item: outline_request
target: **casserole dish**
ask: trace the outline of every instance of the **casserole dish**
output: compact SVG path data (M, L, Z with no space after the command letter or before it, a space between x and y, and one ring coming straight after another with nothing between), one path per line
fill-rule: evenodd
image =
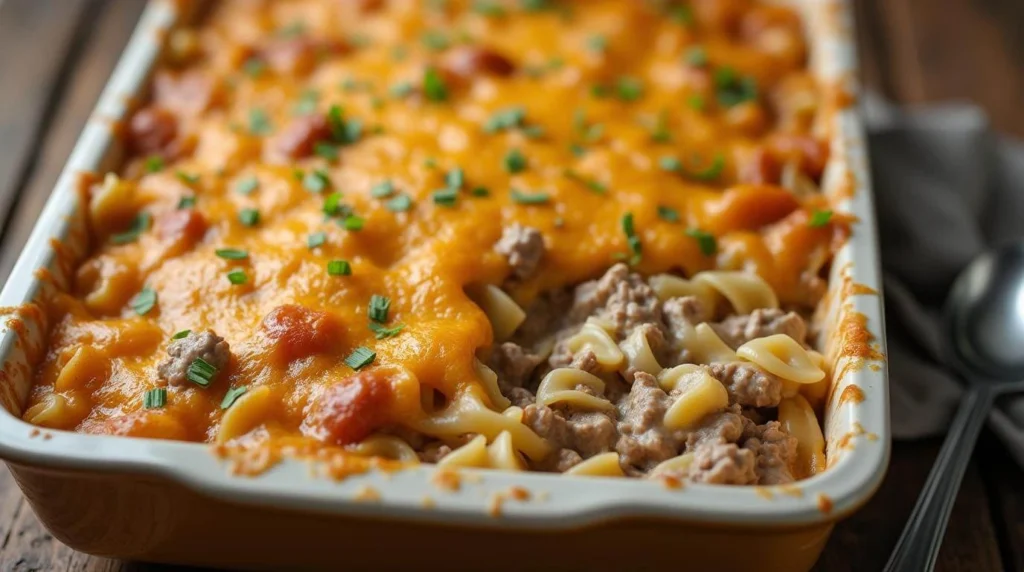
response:
M815 320L823 335L818 344L835 375L824 415L829 469L799 484L779 487L727 488L705 486L667 487L654 483L467 470L455 473L425 465L392 473L375 471L336 481L309 473L305 463L285 459L260 475L243 478L230 475L225 464L204 446L149 440L129 440L40 429L20 422L35 369L45 351L46 313L40 308L50 289L66 287L88 241L80 191L95 179L82 172L102 172L119 164L123 150L109 123L126 118L161 50L168 28L187 17L189 3L156 2L150 6L39 222L0 300L10 313L2 333L4 365L3 404L10 414L0 417L3 455L38 514L56 536L76 548L97 554L167 561L255 567L333 567L340 563L329 542L341 536L347 549L400 535L404 547L423 549L459 542L460 549L444 556L449 567L472 568L514 539L528 541L539 561L560 568L616 563L629 566L684 550L694 567L805 569L811 565L824 544L833 521L862 504L881 480L888 453L887 410L878 273L872 214L859 126L850 102L852 60L848 14L839 2L809 2L803 5L814 47L813 67L823 80L833 85L831 127L833 153L824 175L823 189L859 220L849 241L831 265L830 290ZM421 560L419 549L396 551L345 550L344 562L391 568ZM487 559L488 567L517 566L516 561ZM217 541L196 543L197 536ZM729 548L741 541L744 551Z

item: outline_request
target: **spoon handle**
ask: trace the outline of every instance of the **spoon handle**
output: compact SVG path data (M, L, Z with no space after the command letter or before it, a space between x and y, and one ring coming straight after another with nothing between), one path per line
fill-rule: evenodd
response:
M992 405L996 392L990 385L980 384L971 385L965 394L949 427L947 436L894 551L885 568L886 572L920 571L929 572L934 569L948 521L960 485L978 436Z

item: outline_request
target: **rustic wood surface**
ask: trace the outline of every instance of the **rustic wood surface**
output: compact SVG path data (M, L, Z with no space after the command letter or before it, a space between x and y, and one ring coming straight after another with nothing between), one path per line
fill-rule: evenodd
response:
M7 276L143 6L142 0L0 0L0 245L0 282ZM864 81L897 101L914 102L947 99L972 99L985 107L999 130L1024 136L1024 2L1010 0L856 0ZM956 504L937 568L943 571L1024 571L1024 475L991 434L985 433L974 456ZM939 438L911 443L895 443L889 474L875 498L858 514L837 526L816 571L879 571L894 545L941 443ZM88 572L166 571L170 567L97 558L75 552L52 538L37 520L5 468L0 468L0 571L62 570Z

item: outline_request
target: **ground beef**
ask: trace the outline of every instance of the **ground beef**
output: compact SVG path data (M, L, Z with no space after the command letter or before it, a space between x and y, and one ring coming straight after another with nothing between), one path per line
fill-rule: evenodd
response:
M584 283L576 288L572 307L569 312L570 323L580 323L593 314L610 321L615 325L616 337L621 340L636 326L645 323L661 324L661 304L653 290L640 275L630 272L625 264L619 263L610 268L600 279Z
M735 405L721 412L707 417L700 426L689 433L686 439L686 451L693 451L700 447L708 444L727 443L734 443L740 440L749 421L741 413L740 407Z
M698 447L694 452L694 459L690 469L690 481L712 484L725 484L740 485L753 484L757 482L757 475L755 471L756 459L754 453L747 449L742 449L732 443L708 443Z
M187 380L187 375L190 365L197 359L201 358L219 371L223 371L228 365L230 358L230 351L228 343L222 338L209 330L198 332L191 332L183 338L172 341L167 350L168 356L158 367L159 377L172 385L183 385Z
M743 362L709 364L710 374L724 384L729 394L730 403L753 407L777 407L781 399L782 385L781 380L775 376L762 370L754 364Z
M758 485L771 485L786 484L794 481L793 470L797 454L797 440L785 432L778 421L770 421L762 425L748 424L744 431L743 448L749 450L756 456L756 472L758 476Z
M520 387L510 387L507 392L503 391L503 395L508 398L513 406L524 408L536 402L536 398L533 392L527 389Z
M779 334L785 334L802 344L806 343L807 327L804 319L794 312L784 312L778 309L756 309L749 315L732 316L711 326L724 342L734 349L753 339Z
M501 237L494 247L495 251L507 258L514 278L521 280L528 278L535 272L544 253L545 245L541 232L535 228L523 226L514 222L512 225L505 227Z
M527 351L520 345L509 341L493 347L487 365L497 374L499 387L505 396L510 388L525 386L536 367L543 361L542 357Z
M615 424L609 416L600 412L566 412L541 405L533 404L524 408L522 422L540 436L548 440L556 450L544 463L544 468L555 470L557 466L567 464L575 459L572 454L560 452L567 449L576 454L579 458L561 470L565 470L581 460L597 454L612 450L616 436Z
M428 445L421 451L417 453L421 462L428 463L436 463L453 450L447 445L440 443L433 443Z
M527 348L535 348L539 343L563 329L566 316L566 310L572 303L570 292L566 290L556 290L542 294L526 308L526 318L516 331L512 340Z
M693 361L689 351L683 347L682 340L687 332L691 332L695 326L712 318L712 311L695 296L673 297L662 304L662 312L667 342L660 351L659 362L664 367L670 367L683 363L689 363Z
M681 444L685 439L685 432L669 430L663 426L664 414L672 402L672 398L660 388L655 378L648 374L641 372L636 374L629 393L618 404L620 420L617 426L620 436L614 447L620 456L620 464L632 468L637 472L645 472L661 462L678 454Z

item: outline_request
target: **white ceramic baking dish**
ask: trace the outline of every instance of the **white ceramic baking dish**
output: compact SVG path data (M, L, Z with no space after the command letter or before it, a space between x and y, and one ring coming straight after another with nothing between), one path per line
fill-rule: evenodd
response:
M844 0L801 0L813 43L812 69L831 86L833 153L825 175L825 192L844 198L839 208L858 217L852 237L833 262L828 299L817 317L822 346L836 373L824 420L830 469L795 486L776 488L691 485L676 490L652 481L464 470L458 491L438 486L432 465L387 474L375 472L339 480L313 476L306 461L285 460L260 476L234 477L206 445L41 430L20 420L35 364L45 350L46 320L37 303L65 282L88 245L79 193L88 175L116 167L122 154L115 126L145 94L149 73L160 56L168 30L187 15L189 2L152 0L62 174L0 298L7 316L0 328L0 402L0 450L36 512L55 536L77 549L101 555L242 567L339 567L342 563L387 568L438 561L449 568L580 568L614 564L632 569L684 561L695 569L808 569L819 555L835 521L863 505L883 479L889 453L888 396L878 250L862 128L853 97L856 92L852 19ZM512 486L528 493L529 500L511 499Z

